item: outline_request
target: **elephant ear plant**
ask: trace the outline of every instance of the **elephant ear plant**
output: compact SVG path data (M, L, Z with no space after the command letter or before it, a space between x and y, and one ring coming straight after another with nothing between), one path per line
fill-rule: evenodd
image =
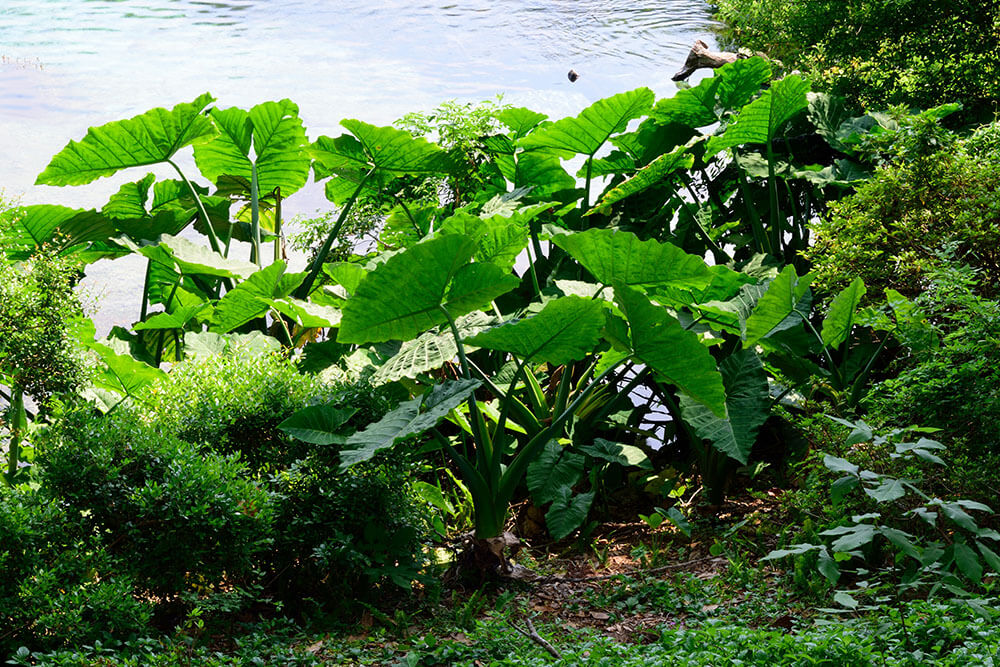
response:
M474 540L466 561L483 571L507 571L509 564L502 555L503 533L509 506L532 463L546 447L556 443L575 415L623 363L643 364L721 417L726 411L723 382L708 348L666 309L651 302L637 287L707 280L708 268L703 261L653 241L642 242L628 232L595 231L562 237L560 243L576 258L605 268L597 272L616 286L597 286L593 298L570 295L545 299L487 329L482 323L470 328L470 315L486 308L499 312L493 300L521 285L521 279L490 261L474 261L481 239L460 234L441 234L389 258L365 276L345 304L337 341L359 345L389 341L411 341L437 327L450 331L460 374L459 379L442 379L416 390L416 395L376 423L344 439L340 465L345 469L413 436L426 435L449 453L471 495L474 508ZM539 389L533 370L536 366L565 367L575 362L588 365L586 372L575 380L568 371L560 377L559 399L543 419L531 413L531 394ZM335 422L320 409L310 408L288 419L282 427L294 436L328 444L338 441ZM508 361L499 365L516 368L511 378L485 372L469 356L486 353ZM498 406L487 415L486 397L498 400ZM460 428L438 427L446 416ZM519 389L530 397L522 403ZM579 245L567 240L579 237Z

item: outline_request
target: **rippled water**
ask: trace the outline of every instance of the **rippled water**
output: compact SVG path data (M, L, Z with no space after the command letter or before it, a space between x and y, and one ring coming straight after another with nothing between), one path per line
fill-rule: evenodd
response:
M340 133L337 125L342 118L356 117L385 125L409 111L429 109L446 99L481 100L502 93L505 100L559 117L574 114L595 99L644 85L663 97L677 89L670 80L696 37L712 42L708 4L700 0L647 2L618 0L467 0L451 3L420 3L385 0L376 3L291 0L0 0L0 189L23 196L25 203L52 203L97 208L120 183L142 177L138 170L88 186L58 189L31 185L53 154L92 125L134 115L154 106L171 106L210 90L223 106L249 106L268 99L290 98L298 103L310 136ZM288 201L292 211L313 211L324 203L314 191ZM570 67L582 75L575 84L565 78ZM101 289L112 292L123 287L112 280Z

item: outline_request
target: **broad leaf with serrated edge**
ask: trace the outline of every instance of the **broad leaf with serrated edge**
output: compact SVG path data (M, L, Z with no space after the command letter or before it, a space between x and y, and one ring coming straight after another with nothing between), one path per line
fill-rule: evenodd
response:
M341 453L341 470L345 470L351 466L370 459L380 451L390 448L399 440L422 433L435 425L449 412L469 397L482 382L476 380L463 379L437 385L426 395L415 398L400 404L396 409L385 415L382 419L350 437Z
M592 351L600 338L600 332L605 323L604 309L600 302L573 296L550 300L537 315L523 320L505 324L483 332L467 340L471 344L488 349L511 353L525 360L543 361L557 366L582 359Z
M516 277L491 264L467 264L477 247L477 240L461 235L445 235L421 243L393 256L367 275L344 305L338 341L345 343L361 343L411 339L423 332L446 321L441 305L455 318L477 309L521 283Z
M652 286L671 284L703 288L711 282L713 276L703 258L688 254L676 246L659 242L652 239L643 241L630 232L618 230L594 228L583 232L553 236L552 242L567 252L583 265L603 285Z
M97 127L90 128L82 141L72 141L56 155L35 182L40 185L76 185L85 184L127 168L161 163L171 158L180 148L193 143L206 141L215 136L215 126L200 112L215 99L206 92L191 103L178 104L171 110L156 108L129 119L116 121Z

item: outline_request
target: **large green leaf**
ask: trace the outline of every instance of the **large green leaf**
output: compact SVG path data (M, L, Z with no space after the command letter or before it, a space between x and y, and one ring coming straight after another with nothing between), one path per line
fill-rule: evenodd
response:
M711 271L703 259L686 253L676 246L651 240L643 241L630 232L610 229L593 228L589 230L573 234L561 234L553 237L552 242L578 260L597 280L606 285L645 286L657 286L669 284L698 288L707 286L712 279Z
M583 477L585 461L585 456L571 452L551 439L535 460L527 466L526 483L534 501L538 506L556 500L559 489L566 487L571 489Z
M599 301L572 296L550 300L538 314L532 317L490 329L470 338L468 342L479 347L511 353L525 360L544 361L556 366L582 359L592 352L600 337L600 333L605 323L604 308Z
M575 117L565 118L537 129L519 140L521 147L527 149L547 148L577 154L593 156L612 135L625 130L629 121L648 114L653 104L654 94L650 89L644 87L596 101Z
M707 347L701 344L696 334L684 329L682 325L663 308L655 306L643 294L619 284L615 289L616 301L628 320L633 355L671 383L675 385L692 398L704 404L720 417L726 417L726 401L724 384L715 362Z
M340 123L354 135L343 135L335 140L322 135L310 148L310 153L316 161L315 166L318 179L335 174L357 181L357 176L371 171L392 177L411 176L427 176L449 173L455 166L453 159L437 145L393 127L377 127L358 120L346 119Z
M114 224L107 217L93 210L82 210L53 205L34 205L23 207L15 207L4 213L0 229L0 246L10 260L24 260L45 243L60 251L68 249L79 244L107 239L115 234Z
M553 153L546 150L533 150L519 153L517 157L515 177L513 183L516 188L530 188L532 198L540 200L548 199L558 193L573 189L576 185L576 180L565 170L559 157Z
M439 368L456 356L458 351L454 336L448 327L443 333L436 330L428 331L415 340L404 342L398 353L384 363L372 377L372 383L377 384L398 380L405 377L416 378L421 374ZM495 322L495 318L478 311L474 311L456 320L456 327L462 337L472 336L487 328ZM466 350L472 351L467 345Z
M518 255L527 245L529 239L527 226L511 219L498 215L485 219L463 212L459 212L442 222L438 230L439 234L460 234L478 239L478 245L473 258L478 262L487 262L495 264L508 271L512 270Z
M525 135L536 127L543 121L547 119L547 115L521 107L506 108L496 113L495 118L512 130L515 137L519 137Z
M420 434L436 425L446 415L470 396L481 383L477 380L463 379L437 385L427 394L404 402L377 422L351 436L341 452L341 470L370 459L378 452L389 448L400 440Z
M217 305L211 330L217 333L227 333L267 313L272 306L271 300L286 297L304 280L304 274L285 275L286 264L281 260L257 271L226 294Z
M799 310L802 301L809 291L809 277L798 278L793 265L787 265L770 284L767 290L759 300L751 315L746 321L746 332L744 340L744 348L750 347L773 331L788 318L801 319L806 315Z
M721 111L740 108L750 99L771 76L770 65L760 57L741 59L718 68L711 77L704 79L695 87L680 90L672 97L658 101L650 116L661 124L678 123L696 129L719 121Z
M288 99L277 102L266 102L255 106L248 112L238 108L213 109L211 115L220 133L214 140L194 147L195 162L203 175L214 182L224 175L241 177L249 182L252 176L252 166L256 166L259 192L266 193L280 187L282 197L286 197L301 188L307 180L311 161L306 151L307 139L302 123L298 116L298 107Z
M857 308L866 291L863 281L860 277L856 278L833 299L827 314L823 321L821 335L823 344L833 349L838 348L848 337L853 327Z
M727 418L720 418L702 404L681 393L679 404L683 418L701 439L709 441L716 449L745 465L759 429L769 416L770 401L767 378L760 360L754 352L749 350L739 350L719 364L726 391Z
M706 148L706 157L710 157L729 147L745 144L766 144L774 137L780 127L808 106L807 93L810 87L808 81L797 75L789 75L776 82L758 98L743 108L721 136L715 136L710 139Z
M625 198L647 189L660 182L669 175L681 169L690 169L694 162L694 156L687 153L687 147L680 147L672 152L662 155L640 170L636 174L613 189L605 193L601 199L586 215L590 215Z
M574 495L569 487L561 487L557 493L545 517L548 530L553 539L560 540L568 536L584 522L595 497L595 492L588 492Z
M85 184L127 168L161 163L169 159L181 148L189 144L206 141L214 137L216 131L210 119L202 114L203 109L215 99L206 92L191 103L180 103L171 110L156 108L129 119L116 121L97 127L91 127L82 141L72 141L54 157L37 179L36 184L61 186Z
M279 429L291 436L308 443L320 445L345 444L348 436L343 433L346 422L357 412L357 408L341 409L326 405L317 405L304 408L296 412L278 425Z
M165 379L168 375L159 369L139 361L127 354L121 354L111 347L100 342L85 342L85 345L97 353L104 365L92 378L93 386L99 389L110 390L124 397L135 397L146 387L156 381Z
M176 181L165 181L154 185L155 175L149 172L141 181L123 184L102 208L102 213L113 221L116 231L126 234L134 241L157 239L162 234L177 235L197 217L197 209L186 187ZM153 202L149 202L150 188L153 187ZM185 197L178 191L178 185L184 188Z
M251 263L228 258L186 238L163 234L159 239L158 244L138 247L132 246L136 251L152 260L165 266L174 268L186 274L195 274L234 278L235 277L247 277L257 271L258 267Z
M411 339L423 332L446 321L442 306L455 318L477 309L521 283L518 278L491 264L467 264L478 246L476 240L462 235L445 235L421 243L395 255L366 275L345 305L338 340L343 343L361 343Z

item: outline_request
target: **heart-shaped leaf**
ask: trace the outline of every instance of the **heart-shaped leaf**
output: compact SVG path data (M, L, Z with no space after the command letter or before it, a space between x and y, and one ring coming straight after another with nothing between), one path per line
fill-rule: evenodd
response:
M215 99L206 92L191 103L178 104L171 110L156 108L129 119L117 121L89 129L85 137L78 142L73 140L61 151L55 155L36 181L37 185L76 185L85 184L127 168L162 163L169 159L181 148L190 144L207 141L215 136L216 130L210 119L202 114L203 109Z

